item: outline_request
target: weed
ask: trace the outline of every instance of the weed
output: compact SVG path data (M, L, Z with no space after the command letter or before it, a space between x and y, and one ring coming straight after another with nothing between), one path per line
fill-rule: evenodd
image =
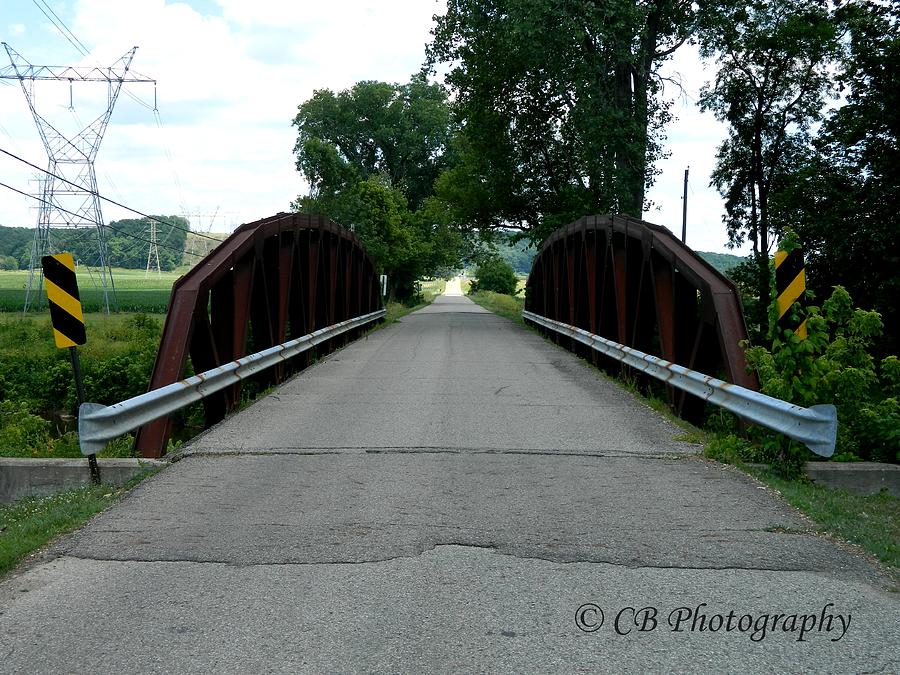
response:
M509 319L524 326L524 321L522 317L522 312L524 308L524 298L488 291L479 291L469 296L475 303L494 313Z
M747 468L748 472L770 487L778 491L786 501L804 513L819 525L819 530L859 545L892 567L900 568L900 499L892 496L885 490L873 495L862 496L813 484L807 480L787 479L778 475L769 469Z
M154 473L155 469L148 469L121 486L93 485L42 498L26 498L9 505L0 505L0 575L5 573L31 552L43 546L57 536L75 530L92 517L116 501L144 478Z
M704 450L705 457L725 463L739 465L761 461L758 452L758 448L744 439L732 434L714 434L709 440Z

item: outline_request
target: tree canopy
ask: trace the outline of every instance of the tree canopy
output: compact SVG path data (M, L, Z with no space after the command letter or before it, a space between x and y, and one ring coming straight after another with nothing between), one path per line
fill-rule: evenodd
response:
M689 37L694 16L691 2L670 0L615 0L604 2L525 0L449 0L446 15L438 17L426 65L452 64L446 80L455 96L454 110L460 130L453 143L455 162L438 181L436 193L455 208L457 221L485 228L520 228L539 241L554 228L586 213L617 212L640 216L645 203L645 190L654 177L653 162L660 157L663 127L669 118L667 105L660 97L659 64Z
M393 186L403 193L413 209L418 209L432 192L434 181L446 165L446 149L451 131L446 91L440 85L429 83L423 75L417 75L407 84L399 85L366 80L336 94L328 89L317 90L310 99L300 105L293 124L299 130L295 149L297 165L312 187L311 199L328 199L358 182L379 175L387 176Z
M463 259L481 261L514 231L535 244L559 226L592 212L640 215L646 206L645 191L652 181L669 117L659 67L684 41L694 41L717 69L702 95L701 105L728 125L728 136L719 148L712 181L726 200L723 223L731 245L752 244L752 261L732 272L754 296L747 306L756 335L766 334L770 253L788 227L799 234L808 252L808 284L823 298L840 282L860 301L885 315L886 343L900 342L900 242L896 204L900 198L900 37L900 4L877 0L699 0L448 0L446 13L437 17L422 73L403 84L364 81L338 94L324 88L300 105L295 119L297 167L309 181L310 191L296 200L295 208L327 214L357 231L404 296L412 292L414 276L448 272ZM446 87L428 81L428 76L446 68Z
M305 212L322 213L354 231L375 259L379 269L388 275L391 294L403 300L414 296L416 279L446 271L459 263L462 238L449 224L446 209L432 198L434 181L446 165L448 140L451 134L450 111L445 90L419 74L405 85L365 81L337 94L327 89L315 91L313 97L300 105L293 124L299 129L295 150L298 168L310 184L310 194L298 197L293 207Z
M843 33L842 52L836 75L844 96L843 104L829 112L779 202L785 218L801 236L808 251L809 284L820 298L829 296L831 287L842 284L862 306L877 308L883 315L885 331L879 345L885 352L900 352L900 224L896 207L900 200L900 5L869 2L851 2L841 5L834 14L835 27Z
M823 105L831 85L828 69L838 49L836 32L825 5L819 0L730 0L706 3L701 14L701 54L714 60L719 67L713 84L703 89L700 108L712 111L718 119L728 124L728 136L719 148L712 182L726 199L724 220L730 245L740 245L749 238L757 268L755 315L749 318L765 330L769 290L769 254L784 228L789 225L775 203L807 151L810 126L822 118Z

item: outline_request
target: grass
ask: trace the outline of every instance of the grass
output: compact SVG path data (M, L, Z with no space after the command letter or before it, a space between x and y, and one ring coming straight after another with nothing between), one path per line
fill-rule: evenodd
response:
M79 528L89 519L115 502L144 478L156 471L148 469L121 486L93 485L41 498L26 498L9 505L0 505L0 577L32 552L42 547L56 537Z
M26 354L40 358L53 359L63 356L68 359L66 352L55 347L49 312L24 315L20 313L0 313L0 362L14 362ZM124 312L110 315L100 312L84 312L87 342L79 348L82 360L103 359L128 353L132 339L130 325L140 313ZM161 331L162 318L147 317L145 321L154 322Z
M900 500L884 491L873 495L863 496L813 483L805 475L787 477L770 468L761 468L747 463L764 462L768 460L763 449L731 433L715 433L710 435L704 451L705 456L720 462L730 464L756 478L779 493L788 502L816 523L819 531L859 545L884 563L895 568L900 568Z
M512 296L488 291L479 291L474 294L467 296L477 304L494 313L509 319L524 326L522 316L522 311L524 307L524 298L516 296Z
M814 484L804 479L785 479L768 470L748 467L739 467L779 493L786 501L812 519L819 527L820 531L859 545L884 563L894 568L900 568L900 500L883 490L875 495L863 496Z
M172 285L182 273L178 272L163 272L159 275L151 273L148 277L144 270L139 270L120 268L113 268L112 272L116 288L124 290L145 289L170 289ZM24 291L27 285L29 274L28 270L19 270L11 271L5 270L0 272L0 289L16 289ZM77 273L78 284L80 289L94 288L96 284L96 271L80 267Z
M875 495L863 496L811 483L805 476L793 479L783 478L770 470L748 467L743 461L762 451L744 440L732 435L705 432L673 416L664 400L644 397L633 382L616 381L648 405L680 425L684 431L672 440L696 443L706 443L705 456L732 465L748 473L779 493L785 500L816 523L819 531L858 545L892 568L900 568L900 500L884 491ZM524 302L522 298L488 292L479 292L469 297L478 304L495 313L522 324L521 313Z
M113 275L116 291L116 303L121 311L153 313L165 313L173 283L181 276L182 272L165 272L159 275L151 273L148 277L144 270L113 268ZM26 269L15 271L0 271L0 312L20 312L23 307L29 273ZM80 296L85 312L97 312L105 310L104 296L96 275L90 273L82 267L77 275ZM46 309L46 298L41 288L41 307Z

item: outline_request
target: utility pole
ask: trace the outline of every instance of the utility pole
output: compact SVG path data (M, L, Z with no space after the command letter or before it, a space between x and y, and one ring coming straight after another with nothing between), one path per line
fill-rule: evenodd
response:
M683 211L682 234L682 242L686 244L687 207L688 187L689 166L685 169L684 176L683 201Z
M48 157L47 174L42 182L38 222L32 245L29 277L23 311L41 302L42 257L52 252L55 247L51 237L51 230L95 229L97 257L95 264L99 269L99 284L102 288L107 313L116 308L115 288L111 270L94 162L118 96L125 82L156 82L151 79L127 75L137 47L131 49L110 67L34 66L9 45L3 41L11 65L0 70L0 79L19 80ZM66 136L59 129L59 124L53 124L36 110L35 85L37 81L68 82L70 89L69 108L73 110L72 83L98 82L107 84L107 109L72 137Z

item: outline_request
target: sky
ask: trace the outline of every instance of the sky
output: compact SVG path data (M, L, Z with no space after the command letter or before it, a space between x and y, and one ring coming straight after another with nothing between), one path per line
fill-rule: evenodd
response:
M290 125L299 105L321 87L339 91L361 80L404 82L421 67L434 15L444 13L444 0L335 0L328 2L271 0L127 0L0 0L0 38L34 65L109 66L136 45L132 72L158 81L124 85L95 162L100 194L146 213L187 216L195 230L230 231L240 224L289 210L290 202L308 189L294 163L295 128ZM670 88L676 120L668 129L667 158L658 164L662 172L648 196L656 206L643 217L681 235L683 172L690 165L688 201L688 244L698 250L726 252L722 200L708 185L716 147L725 136L725 127L695 107L699 89L711 76L690 47L684 47L664 69L681 80L683 92ZM69 110L70 89L68 83L38 82L35 89L37 110L69 136L106 109L106 84L76 83L71 90L74 113ZM8 80L0 84L0 147L43 167L48 160L19 83ZM37 215L36 202L0 187L0 225L35 226ZM0 181L33 195L37 189L37 171L0 154ZM52 17L51 9L90 53L85 57L55 28L41 9ZM102 208L105 221L137 216L107 203ZM9 64L6 52L0 49L0 68Z

